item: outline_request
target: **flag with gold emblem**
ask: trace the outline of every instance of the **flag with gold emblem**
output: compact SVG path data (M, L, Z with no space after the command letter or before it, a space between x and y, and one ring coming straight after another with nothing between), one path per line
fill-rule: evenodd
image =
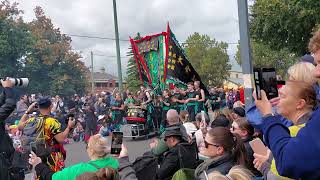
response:
M143 84L147 84L153 88L161 88L162 82L161 77L162 79L164 70L165 46L165 33L161 33L153 35L140 38L142 39L136 40L130 39L131 44L133 49L133 53L137 63L138 67L137 71L139 72L140 78Z
M166 74L166 79L177 79L182 82L186 84L189 82L200 81L201 83L201 88L205 90L206 91L205 85L201 82L201 79L199 75L195 70L189 61L188 61L183 49L181 47L176 39L174 34L171 31L169 26L169 24L167 28L168 40L167 39L168 52L167 57L165 61L166 66L166 70L164 74Z
M146 53L152 51L158 51L159 43L159 37L153 37L148 40L142 41L142 42L137 44L139 52L142 53Z
M170 83L181 87L186 85L189 82L200 81L201 83L201 88L207 92L205 87L202 82L200 77L191 64L188 60L183 50L180 46L174 35L171 31L168 24L167 31L152 35L143 37L137 40L129 39L132 46L133 54L137 64L137 70L139 73L142 84L147 84L158 91L156 92L159 93L165 89L167 89Z

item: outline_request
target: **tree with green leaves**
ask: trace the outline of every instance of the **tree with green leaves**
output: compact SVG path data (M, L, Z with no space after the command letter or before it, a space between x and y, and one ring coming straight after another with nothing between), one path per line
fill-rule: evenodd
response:
M308 42L313 33L320 25L320 15L319 13L320 1L316 0L255 0L253 5L250 8L250 24L251 44L253 63L254 66L261 67L275 67L279 75L284 75L289 67L296 62L298 58L308 52L307 47ZM240 65L239 48L235 59Z
M224 42L219 42L214 39L212 39L207 35L202 35L196 32L189 36L186 41L185 46L185 51L187 55L188 59L200 76L202 81L207 85L220 86L222 85L224 80L226 80L229 76L229 70L231 69L231 65L229 63L229 57L227 53L228 44Z
M130 58L127 65L127 77L125 79L126 83L127 81L127 86L130 91L133 92L137 91L138 90L141 83L138 71L138 66L137 68L136 59L135 61L134 57L130 57ZM136 37L133 38L136 40L137 40L141 38L140 33L137 33ZM132 49L130 46L128 54L132 56L133 56Z
M276 51L284 48L297 56L303 56L307 51L307 45L313 31L315 31L320 24L320 15L319 10L320 4L320 0L255 0L253 5L251 6L250 23L250 32L252 37L256 42L264 44Z
M274 50L267 45L266 45L262 43L255 42L254 40L251 40L251 47L253 66L256 67L272 67L276 68L277 73L283 77L286 73L287 69L296 62L298 58L286 48L283 48L278 50ZM239 46L238 44L238 50L235 58L238 64L241 65Z
M12 76L10 77L24 76L23 69L28 53L32 48L34 44L34 40L30 32L27 24L23 22L23 20L21 16L22 12L17 8L17 3L10 4L10 1L4 1L0 3L0 62L1 66L0 71L0 77Z

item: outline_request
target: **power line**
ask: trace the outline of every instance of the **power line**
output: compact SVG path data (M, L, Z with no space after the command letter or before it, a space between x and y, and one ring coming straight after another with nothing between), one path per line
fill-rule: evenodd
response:
M113 55L109 55L103 54L104 53L100 51L98 51L102 53L99 53L93 52L93 55L97 56L108 57L112 58L116 58L118 56ZM89 55L84 56L86 57L82 57L82 59L88 59L89 57ZM121 56L121 58L128 58L128 56ZM85 52L84 54L86 54Z
M107 37L92 36L83 35L69 34L65 34L68 36L83 38L94 39L109 40L116 40L115 38ZM120 41L124 41L128 42L130 40L120 39L118 40Z
M116 58L118 56L108 55L98 54L94 53L93 55L97 56L108 57L112 58ZM125 56L121 56L121 58L128 58Z
M220 42L211 42L212 43L208 42L209 43L205 42L192 42L186 43L188 42L182 42L181 45L183 46L187 44L211 44L209 45L218 43ZM240 43L236 42L226 42L220 41L223 43L225 43L229 45L237 45Z
M116 39L112 37L108 37L94 36L83 35L71 34L66 34L66 35L74 37L84 38L93 39L109 40L113 40L115 41ZM188 44L214 44L217 42L209 43L204 43L206 42L200 43L195 43L189 42L191 43L184 42L180 43L183 45ZM236 42L223 42L230 45L237 45L240 43ZM129 42L131 40L127 39L119 39L119 41Z

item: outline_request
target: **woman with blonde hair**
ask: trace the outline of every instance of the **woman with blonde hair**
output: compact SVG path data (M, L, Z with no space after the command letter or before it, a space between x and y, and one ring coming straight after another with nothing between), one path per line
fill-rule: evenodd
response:
M307 83L312 84L316 83L318 80L318 79L314 77L313 73L310 72L313 72L315 70L315 66L313 64L306 62L300 62L293 65L289 68L287 72L288 78L288 80L298 81L302 81Z
M312 72L316 71L315 70L315 66L311 63L302 61L295 64L290 67L287 72L287 76L288 80L305 82L309 84L315 84L319 82L319 78L316 78ZM255 127L257 129L262 129L261 125L262 123L262 117L255 105L248 108L247 113L247 118L251 125ZM288 127L293 125L293 123L282 118L281 120L284 125ZM279 101L279 97L277 98L272 99L272 103L274 104L275 102ZM313 86L317 89L319 87Z
M222 113L232 124L233 120L233 116L232 115L233 111L230 109L226 107L226 109L225 107L222 111Z
M33 166L36 172L37 176L44 180L51 180L74 179L81 174L88 172L95 172L102 168L108 166L114 169L118 169L119 165L118 161L114 158L109 156L110 147L108 146L107 139L103 137L99 134L91 136L88 143L87 151L90 161L88 162L79 163L64 169L55 173L45 164L41 162L43 161L32 152L30 155L29 163Z
M317 104L316 93L310 83L299 81L287 81L285 87L281 88L279 93L280 95L280 99L277 105L277 113L286 118L291 120L294 125L289 127L290 134L293 138L297 135L301 128L303 128L311 116L312 113ZM277 171L276 164L274 160L272 161L270 166L269 162L265 162L266 159L272 159L271 156L267 157L261 156L263 155L255 154L256 159L254 161L255 167L261 171L267 179L290 179L280 176Z
M220 172L216 171L213 172L208 175L208 179L211 180L248 180L253 179L253 174L247 169L242 166L235 166L231 168L228 174L224 175L223 176Z
M105 167L107 168L102 168L96 172L87 172L77 177L76 176L76 180L119 180L119 174L113 169L109 167Z
M182 123L190 122L189 121L189 116L188 111L184 110L182 110L181 112L180 110L179 117Z
M320 179L320 173L319 169L320 165L319 157L320 147L318 141L317 141L320 135L319 126L320 128L320 109L316 108L313 112L305 127L301 128L296 137L291 137L288 128L279 123L279 117L275 116L267 116L272 113L272 105L267 98L265 92L261 90L261 100L257 100L255 96L255 103L261 115L263 116L261 126L263 128L265 143L271 150L274 155L277 165L277 169L281 175L284 175L296 179ZM312 54L314 61L317 65L313 73L316 78L320 78L320 29L314 33L309 43L309 49ZM314 85L318 96L320 95L319 86Z

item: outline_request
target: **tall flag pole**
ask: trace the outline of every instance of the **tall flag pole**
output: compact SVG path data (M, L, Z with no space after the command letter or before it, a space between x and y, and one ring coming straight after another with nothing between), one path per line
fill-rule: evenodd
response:
M169 22L167 23L167 27L165 39L166 50L165 57L164 69L164 73L163 73L164 75L163 80L164 84L166 82L167 74L168 57L169 52L169 48L168 44L169 44L170 33L170 29Z

